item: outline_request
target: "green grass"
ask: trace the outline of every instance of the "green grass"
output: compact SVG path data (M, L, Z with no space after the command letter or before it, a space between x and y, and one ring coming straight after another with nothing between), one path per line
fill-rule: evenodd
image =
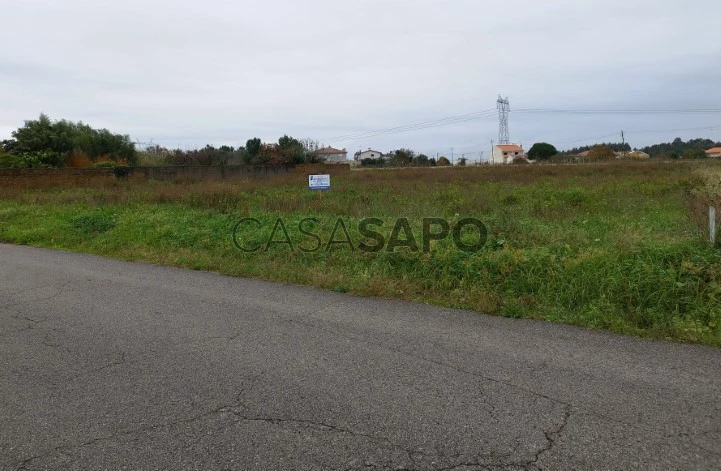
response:
M517 318L534 318L648 337L721 346L721 251L706 243L693 208L694 189L702 185L692 164L639 163L592 166L511 166L503 168L366 171L333 178L333 189L320 197L308 191L305 175L266 180L225 183L119 183L89 188L54 188L30 190L7 188L0 189L0 241L98 254L128 260L136 260L321 287L339 292L399 298ZM434 242L430 254L405 251L366 253L344 247L304 254L298 246L311 247L316 243L298 232L296 224L306 217L317 217L322 224L316 229L326 244L338 216L344 220L356 245L361 239L357 226L363 217L378 217L388 222L380 230L387 240L396 217L408 217L419 240L422 217L442 217L453 221L476 216L488 225L488 243L480 253L459 252L449 240ZM239 234L246 242L266 241L277 218L283 218L296 251L277 243L266 252L244 253L233 246L232 229L241 217L255 217L264 224L259 231L244 225ZM717 174L719 168L708 164L705 171Z

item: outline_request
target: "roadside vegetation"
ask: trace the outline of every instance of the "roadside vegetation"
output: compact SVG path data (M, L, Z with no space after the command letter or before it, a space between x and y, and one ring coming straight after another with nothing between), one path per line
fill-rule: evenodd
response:
M76 251L114 257L313 286L356 294L398 298L516 318L540 319L648 337L721 346L721 250L708 243L704 217L721 181L721 167L713 163L653 163L616 162L607 164L559 166L513 166L361 171L333 177L332 190L319 195L308 190L306 175L291 175L270 179L185 183L116 181L98 186L30 189L0 187L0 241ZM367 253L341 245L307 254L297 247L313 245L298 230L298 223L309 216L319 219L318 231L325 247L337 218L343 219L357 248L359 220L372 216L388 221L380 230L387 238L396 217L408 218L418 239L423 217L447 218L451 223L465 217L481 218L488 227L488 241L479 253L460 252L449 239L432 243L430 253L402 250ZM267 241L277 219L282 217L295 248L274 243L267 252L245 253L235 247L231 232L241 217L257 217L263 227L243 226L239 234L245 241Z

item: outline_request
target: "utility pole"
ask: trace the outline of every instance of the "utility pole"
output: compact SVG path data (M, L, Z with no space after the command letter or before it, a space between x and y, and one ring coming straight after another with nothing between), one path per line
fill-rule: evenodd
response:
M451 148L452 154L452 158L451 163L453 167L454 164L454 149L453 147Z

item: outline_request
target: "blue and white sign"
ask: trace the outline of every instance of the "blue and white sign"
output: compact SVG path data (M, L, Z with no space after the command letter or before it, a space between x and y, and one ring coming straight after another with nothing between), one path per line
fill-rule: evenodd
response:
M330 175L324 174L326 175L308 175L309 181L309 190L329 190L331 187L330 179Z

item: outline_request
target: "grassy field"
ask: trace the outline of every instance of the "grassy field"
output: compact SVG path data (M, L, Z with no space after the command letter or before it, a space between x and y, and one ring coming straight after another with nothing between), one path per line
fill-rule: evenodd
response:
M28 190L6 186L0 189L0 241L62 249L292 283L305 284L354 294L385 296L473 310L507 317L540 319L649 337L721 346L721 250L710 246L701 227L705 201L696 190L704 185L704 175L717 175L721 168L712 164L660 163L615 163L606 165L538 166L360 171L333 178L333 189L320 196L308 190L305 174L253 181L187 183L117 182L91 187L71 187ZM299 249L318 244L298 231L298 223L309 216L320 220L315 229L325 246L338 217L342 218L356 246L361 239L357 225L365 217L377 217L387 222L380 230L387 238L397 217L409 218L419 245L423 217L441 217L453 222L468 216L480 219L488 226L488 240L482 252L468 253L457 249L450 239L432 243L430 253L402 250L367 253L341 245L309 254ZM254 217L262 223L260 230L243 224L238 235L247 243L267 241L278 217L283 219L294 248L276 243L267 251L244 253L233 245L233 228L242 217Z

